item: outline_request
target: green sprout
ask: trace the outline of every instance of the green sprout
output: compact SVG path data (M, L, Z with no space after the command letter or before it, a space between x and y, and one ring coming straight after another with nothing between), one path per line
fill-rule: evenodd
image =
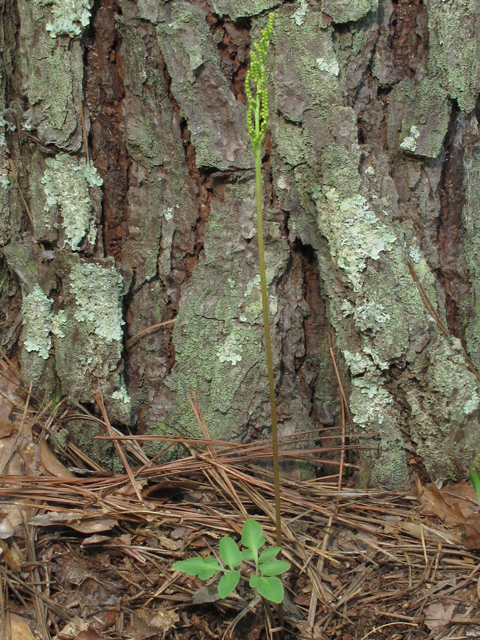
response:
M259 550L265 545L265 539L261 525L255 519L246 519L242 531L242 544L245 548L242 552L233 539L227 536L221 538L219 546L219 552L223 567L215 558L209 557L205 558L198 556L172 564L174 570L183 572L191 576L197 576L202 580L207 580L214 577L218 572L223 573L218 584L218 593L221 598L226 598L235 590L241 578L248 581L251 588L256 589L261 596L270 601L278 604L283 601L284 589L282 581L278 576L290 570L290 563L275 559L281 550L280 547L268 547L259 554ZM244 561L254 561L256 570L249 577L242 574L240 569Z
M469 473L469 477L475 489L477 494L477 498L480 506L480 479L477 470L480 460L478 455L473 464Z

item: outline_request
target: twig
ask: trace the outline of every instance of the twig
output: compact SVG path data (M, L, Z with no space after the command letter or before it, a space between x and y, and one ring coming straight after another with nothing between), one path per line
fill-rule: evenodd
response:
M372 629L370 632L363 636L364 637L360 640L366 640L367 637L378 631L387 627L400 625L404 625L418 627L418 624L405 622L393 622L395 623L390 623L382 625L379 627Z
M152 325L138 333L128 340L126 344L126 348L127 350L131 348L139 338L156 329L166 325L174 323L176 321L176 318L171 319L157 324Z
M25 208L32 228L32 232L34 232L34 222L29 208L23 195L19 182L18 178L13 161L9 158L9 164L15 180L20 196Z
M83 106L81 101L79 101L79 107L81 119L84 147L85 147L86 159L87 164L89 164L89 160L88 143L86 134L86 130L84 117Z
M340 390L342 401L342 430L345 422L344 417L344 410L346 409L353 435L356 435L355 432L354 424L349 407L341 378L339 372L333 350L333 342L330 332L329 334L330 351L336 375ZM364 484L366 490L368 486L367 479L363 458L363 457L360 453L360 459L361 465ZM341 487L341 471L340 469L339 490ZM344 465L343 459L342 457L341 466L341 470Z
M114 441L115 448L124 466L133 488L140 502L144 504L143 500L132 472L119 441ZM110 436L114 436L114 432L109 420L102 397L100 389L94 391L93 396L99 407L106 426Z

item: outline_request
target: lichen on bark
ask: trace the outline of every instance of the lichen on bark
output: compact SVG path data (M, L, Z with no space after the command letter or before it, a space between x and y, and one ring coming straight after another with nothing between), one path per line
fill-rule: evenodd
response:
M60 35L66 35L72 37L80 35L84 27L88 26L91 14L90 12L92 0L34 0L35 4L43 6L51 6L53 21L47 23L46 28L52 38L55 38Z
M244 105L236 101L226 79L221 72L218 53L201 9L192 4L182 3L167 3L164 8L157 30L160 45L172 82L172 90L182 114L186 118L195 148L197 167L213 167L223 170L231 168L247 168L252 166L252 162L248 134L244 125L246 110Z
M83 71L82 48L78 38L51 38L46 29L49 12L47 8L33 2L19 2L18 7L20 18L20 27L18 57L18 69L26 82L22 88L28 97L30 108L26 110L23 116L23 126L28 130L35 129L43 144L53 144L68 151L76 151L81 147L82 132L78 108L79 102L82 98L82 85Z
M268 387L267 373L262 352L261 301L259 288L255 287L255 277L257 273L257 256L254 241L250 240L255 237L255 184L253 175L249 174L243 178L227 182L224 188L222 201L214 200L205 232L204 254L183 294L183 304L176 322L173 338L176 354L176 362L169 384L176 397L176 408L171 417L195 429L195 417L190 413L187 395L193 388L199 391L199 402L212 435L241 437L253 420L261 418L263 423L266 415L264 403ZM267 280L269 287L270 310L274 319L278 310L274 285L285 269L288 259L288 247L279 232L278 213L272 211L266 221L266 229L272 239L266 244ZM273 337L275 361L279 362L278 340Z
M54 263L55 271L63 283L63 312L60 326L53 338L56 369L64 393L83 402L93 402L92 391L94 385L99 385L113 419L129 425L131 419L130 400L125 393L122 360L122 342L123 334L122 299L129 282L124 283L111 259L100 260L95 263L85 263L77 254L59 253Z
M52 207L58 205L60 209L66 240L73 250L79 250L79 245L88 233L88 243L94 245L96 237L95 219L88 187L102 186L103 182L93 164L75 158L64 153L60 153L54 158L46 160L46 170L41 181L46 195L45 211L49 212Z

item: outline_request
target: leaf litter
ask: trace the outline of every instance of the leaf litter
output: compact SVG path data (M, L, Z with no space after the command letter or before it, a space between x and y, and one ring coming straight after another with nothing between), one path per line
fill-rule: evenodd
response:
M274 614L241 583L228 599L219 600L215 582L205 583L171 569L175 561L198 555L216 557L221 536L230 535L239 540L245 517L253 517L261 524L270 545L275 541L272 474L264 463L271 455L271 442L234 443L211 439L194 395L190 400L203 437L124 436L109 423L101 395L97 389L98 416L78 404L74 410L63 400L54 407L45 404L23 380L15 362L2 357L0 367L0 638L15 640L118 640L235 638L249 640L276 637ZM376 490L361 490L346 486L341 474L307 480L284 476L281 480L283 555L293 568L285 578L286 638L361 640L372 638L435 640L480 637L480 526L475 490L467 483L424 486L416 477L416 495ZM341 453L341 470L356 468L345 451L367 448L350 442L343 423L339 436L319 431L281 439L281 455L287 460L296 458L340 466L333 456ZM113 440L127 473L112 475L63 438L63 424L76 415L103 423L106 438ZM167 450L180 442L190 454L171 463L148 459L140 444L155 439ZM62 453L62 461L52 451L51 444Z

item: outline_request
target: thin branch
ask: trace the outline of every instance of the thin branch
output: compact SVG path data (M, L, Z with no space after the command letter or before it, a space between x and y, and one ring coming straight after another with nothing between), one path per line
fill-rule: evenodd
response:
M127 341L126 346L127 350L131 348L139 338L151 332L156 329L166 325L171 324L175 322L176 318L162 322L151 326L143 330L135 335Z
M10 167L12 172L22 201L28 216L31 226L33 233L34 231L34 222L30 210L24 197L19 182L18 178L13 161L10 158L9 161Z

